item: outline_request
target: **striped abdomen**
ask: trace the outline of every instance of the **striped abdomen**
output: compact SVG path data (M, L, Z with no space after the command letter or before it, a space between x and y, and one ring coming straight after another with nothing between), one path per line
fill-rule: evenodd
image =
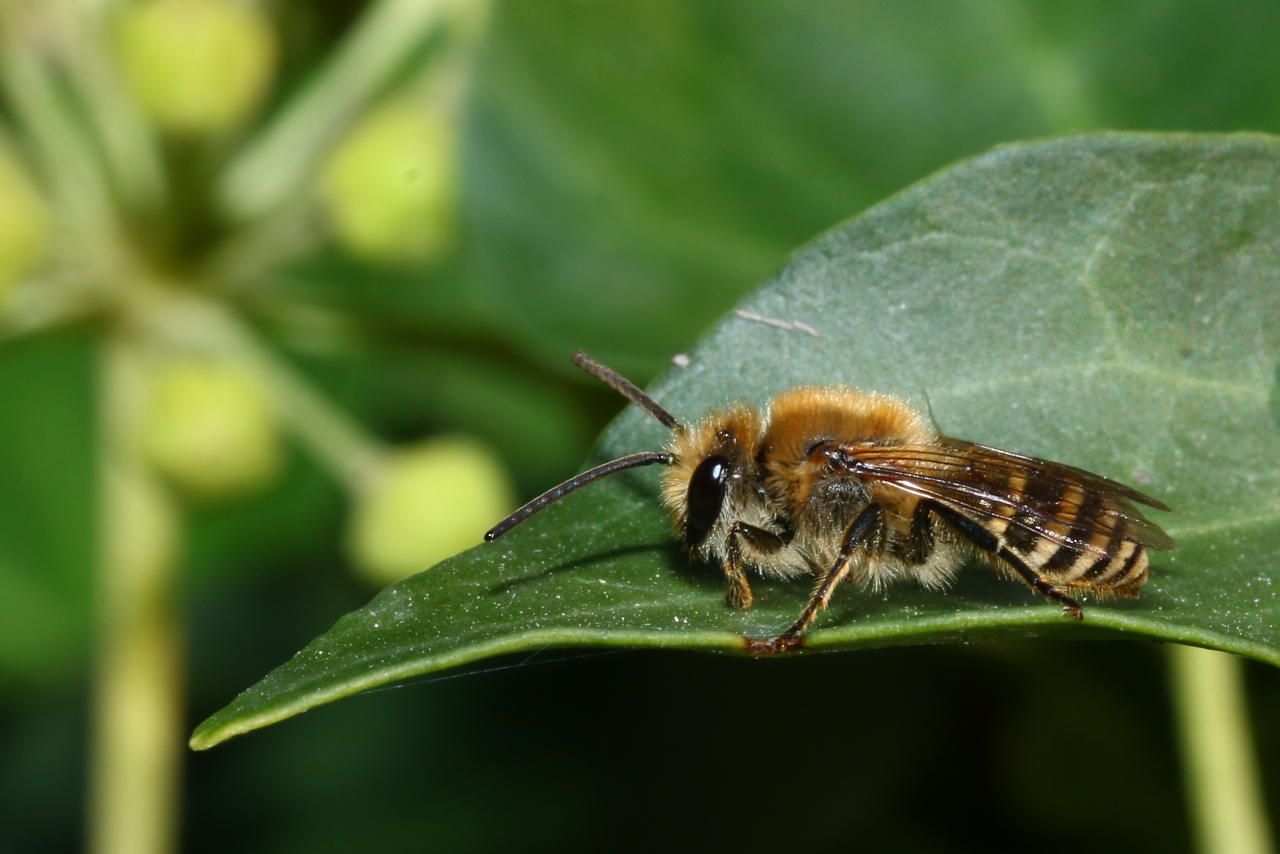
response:
M1138 514L1126 500L1065 480L1031 478L1016 474L1005 487L1015 502L1000 508L984 525L1009 551L1052 586L1063 589L1136 596L1148 575L1148 558L1141 528L1131 519Z

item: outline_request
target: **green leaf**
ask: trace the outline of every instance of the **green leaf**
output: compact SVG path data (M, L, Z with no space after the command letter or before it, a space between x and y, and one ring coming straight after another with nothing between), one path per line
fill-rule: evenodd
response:
M1083 623L985 568L969 568L946 594L903 585L878 595L842 589L807 639L821 649L1035 637L1090 638L1122 636L1192 642L1280 664L1280 425L1274 400L1280 393L1280 143L1270 137L1103 134L1006 147L944 172L811 242L738 310L816 329L819 337L728 314L651 391L676 417L688 420L735 400L756 403L799 383L843 383L929 402L943 430L952 435L1077 465L1138 486L1177 509L1157 519L1181 542L1178 551L1154 555L1152 577L1138 601L1086 602ZM756 606L742 613L726 607L717 569L687 564L673 540L656 495L656 471L619 475L567 498L493 544L481 546L384 591L198 728L191 744L200 749L342 696L499 653L583 645L680 647L742 652L745 637L771 637L791 624L805 602L809 585L755 582ZM605 433L598 459L662 446L662 427L632 407Z
M61 334L31 337L10 342L0 353L0 690L62 680L72 674L91 637L94 512L93 485L95 442L92 403L92 340L80 329Z

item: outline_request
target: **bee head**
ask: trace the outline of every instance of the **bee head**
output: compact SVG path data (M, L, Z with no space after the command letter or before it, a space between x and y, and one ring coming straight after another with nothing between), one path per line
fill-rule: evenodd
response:
M761 416L756 410L740 406L715 414L674 434L668 447L673 460L664 475L664 502L672 518L676 533L691 551L703 557L714 543L723 540L733 520L744 515L754 518L765 499L754 458L763 428Z
M596 467L573 478L552 489L520 508L485 534L485 541L492 541L536 513L573 491L610 475L627 469L656 464L671 465L674 460L672 454L665 452L642 452L617 459ZM612 387L648 413L678 436L684 432L684 427L668 412L632 383L613 370L579 351L572 358L576 365Z

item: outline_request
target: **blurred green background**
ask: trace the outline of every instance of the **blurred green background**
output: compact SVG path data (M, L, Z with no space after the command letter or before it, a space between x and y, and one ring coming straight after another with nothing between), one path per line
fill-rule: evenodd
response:
M159 540L159 613L175 615L184 733L390 581L467 546L509 507L571 474L619 403L572 369L567 355L582 347L643 384L810 237L952 162L1002 142L1096 128L1280 132L1280 6L1271 2L712 2L541 0L358 3L62 0L5 6L0 15L0 309L0 852L81 849L94 788L90 741L113 630L110 554ZM767 662L659 652L543 654L347 700L183 761L181 850L420 851L769 849L943 851L1191 850L1161 655L1149 644L1094 643L906 649ZM1250 697L1273 820L1280 810L1280 674L1249 664ZM123 522L125 501L101 500L118 462L149 497Z

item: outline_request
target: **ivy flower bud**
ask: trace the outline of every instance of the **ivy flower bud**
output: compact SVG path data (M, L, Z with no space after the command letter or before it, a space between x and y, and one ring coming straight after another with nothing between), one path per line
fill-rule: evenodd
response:
M263 388L255 377L239 369L210 360L182 359L162 367L152 381L150 406L143 426L143 447L149 461L176 485L194 498L209 500L237 497L263 487L275 479L281 467L283 452L276 416Z
M128 85L148 115L162 128L175 133L201 135L228 130L244 121L261 100L273 76L278 51L276 38L268 19L256 5L218 0L146 0L125 7L118 31L119 53Z
M430 567L482 541L484 533L514 505L514 491L503 464L489 447L473 439L459 436L433 439L395 453L373 486L358 500L347 536L353 562L363 575L378 585L388 584Z
M394 263L431 261L444 253L453 242L458 164L456 132L451 121L407 101L382 107L364 118L331 152L323 169L322 186L324 204L338 242L352 253L373 261Z

